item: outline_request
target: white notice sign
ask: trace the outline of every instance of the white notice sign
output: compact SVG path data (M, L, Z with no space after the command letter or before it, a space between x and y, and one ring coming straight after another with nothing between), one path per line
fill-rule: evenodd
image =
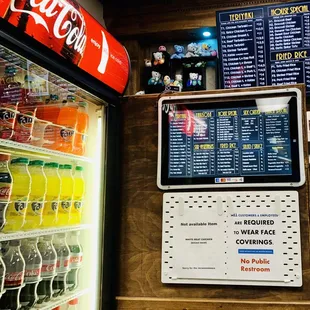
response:
M292 286L302 286L302 280L299 215L298 192L294 191L278 192L232 192L210 193L170 193L164 195L163 244L162 282L167 283L185 283L249 285Z

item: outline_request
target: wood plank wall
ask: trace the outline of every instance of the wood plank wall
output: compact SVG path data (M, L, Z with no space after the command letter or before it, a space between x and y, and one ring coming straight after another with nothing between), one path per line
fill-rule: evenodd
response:
M158 95L124 97L122 104L123 139L121 152L122 156L122 187L121 192L122 206L120 236L121 234L120 246L118 254L119 260L118 264L119 268L117 298L118 310L250 310L310 310L309 218L308 183L299 190L300 202L303 272L304 283L302 288L245 287L237 286L165 285L161 283L160 273L161 267L162 207L163 192L156 187L157 151L157 110L155 106L158 99ZM308 169L307 150L305 163ZM305 150L307 146L305 141Z

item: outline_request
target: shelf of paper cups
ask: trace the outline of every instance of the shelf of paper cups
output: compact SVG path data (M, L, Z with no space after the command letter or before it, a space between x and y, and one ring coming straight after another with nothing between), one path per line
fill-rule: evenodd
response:
M64 295L58 297L42 305L37 305L33 308L36 309L47 310L51 310L59 306L61 306L76 298L78 298L89 293L90 289L85 289L81 290L78 290L74 292L67 293Z
M81 225L76 225L61 227L39 229L23 231L19 231L10 233L0 233L0 242L5 241L23 239L37 237L48 235L53 235L59 233L64 233L74 231L78 231L91 229L91 225L89 224L83 224Z
M91 163L92 159L87 157L76 155L46 148L32 145L31 144L16 142L11 140L3 139L0 138L0 147L8 148L9 149L27 152L38 154L53 156L60 158L82 162L86 162Z

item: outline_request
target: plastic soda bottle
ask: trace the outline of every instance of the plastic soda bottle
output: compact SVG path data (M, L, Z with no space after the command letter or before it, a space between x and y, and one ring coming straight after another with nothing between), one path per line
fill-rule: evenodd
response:
M24 225L30 190L31 184L31 177L29 173L28 168L29 160L26 158L18 158L11 161L10 169L13 181L13 184L11 198L6 214L6 224L4 228L4 232L13 231L17 231L21 229Z
M80 244L79 239L80 232L78 231L74 231L69 234L68 243L70 250L70 270L68 274L67 280L67 284L69 291L72 291L78 288L79 284L79 272L82 265L83 255L83 250Z
M44 171L47 179L47 189L44 207L43 212L43 220L42 227L52 227L56 226L58 218L58 214L59 202L61 190L61 180L58 169L60 164L51 162L53 163L46 163L44 167Z
M46 192L47 182L45 174L43 170L44 161L38 160L33 160L35 161L30 161L29 166L29 170L32 182L31 183L31 187L28 206L26 214L26 220L24 228L27 229L33 229L37 228L41 225L42 221L43 210Z
M21 306L20 301L20 294L22 285L24 281L25 266L25 262L20 250L21 240L11 240L9 243L9 248L5 255L3 256L3 260L6 266L5 282L4 286L7 292L2 296L0 303L1 309L20 309Z
M10 155L8 154L0 154L0 231L1 231L5 224L6 220L6 211L10 200L12 188L12 178L8 165L10 159Z
M38 286L38 305L48 301L52 298L53 292L52 284L54 278L56 274L57 254L52 242L54 236L45 236L41 238L39 244L38 242L38 247L42 257L42 265L41 274L42 280Z
M56 236L54 240L54 244L57 255L57 263L56 268L57 276L54 278L53 283L53 297L56 297L65 293L67 289L67 276L70 269L69 262L70 264L70 250L66 241L66 233L62 233L57 235Z
M78 105L77 122L76 128L77 132L85 134L87 133L89 124L89 116L87 112L87 108L88 106L86 102L79 102Z
M25 262L20 250L21 241L19 240L11 240L9 243L9 248L5 255L3 257L4 264L6 265L6 271L4 287L7 288L16 288L20 287L23 283L24 281L25 267Z
M20 300L21 304L24 308L29 309L33 307L36 303L38 299L37 290L38 285L41 278L42 258L37 246L38 238L37 238L32 238L24 240L23 239L21 251L25 261L25 275L24 280L26 285L22 289L20 295Z
M83 167L81 166L76 166L74 177L74 189L73 202L71 210L70 220L70 224L76 224L76 225L81 223L81 217L84 200L85 192L85 183L83 175Z
M57 225L60 226L65 226L69 224L71 210L74 190L74 179L72 175L72 165L59 165L61 181L60 204L58 212L58 220Z

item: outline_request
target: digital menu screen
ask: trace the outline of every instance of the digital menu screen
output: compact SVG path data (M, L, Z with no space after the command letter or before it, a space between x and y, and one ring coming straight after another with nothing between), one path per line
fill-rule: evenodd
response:
M233 183L267 183L300 182L300 162L297 103L297 97L277 97L260 100L250 99L227 102L204 102L165 105L170 109L164 108L161 114L160 148L161 156L161 185L182 185Z
M217 12L217 23L220 61L221 67L221 84L222 88L238 88L258 86L295 84L300 83L305 83L307 88L307 93L310 93L310 2L303 2L301 3L289 3L278 5L255 7Z
M211 177L257 175L292 175L289 108L263 113L254 106L248 108L176 111L169 125L169 177Z

